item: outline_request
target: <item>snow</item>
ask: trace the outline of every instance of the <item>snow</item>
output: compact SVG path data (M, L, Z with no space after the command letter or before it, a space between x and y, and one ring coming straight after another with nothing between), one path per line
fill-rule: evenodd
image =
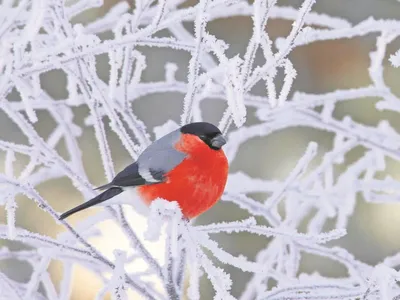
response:
M298 8L281 5L279 0L256 0L253 4L239 0L202 0L192 6L181 6L182 0L135 1L135 9L131 12L130 3L122 1L114 5L104 16L86 24L73 24L72 18L104 4L99 0L55 1L3 0L0 5L0 109L26 138L25 142L13 142L0 138L0 157L4 158L0 171L0 205L5 207L7 218L0 226L0 239L17 241L32 248L22 251L1 248L0 261L13 258L30 263L33 271L27 283L16 282L0 272L0 292L8 299L70 299L72 291L73 264L97 273L103 285L97 296L99 300L109 291L114 299L128 299L131 291L146 299L201 299L200 279L207 276L215 292L215 299L235 299L232 294L233 280L224 268L228 265L252 275L239 299L391 299L400 293L398 268L400 255L395 253L376 265L366 264L345 249L330 243L346 235L350 217L355 213L357 194L361 193L365 201L380 204L400 201L400 185L396 178L377 176L386 168L387 158L400 161L400 136L388 121L382 120L376 125L365 125L346 115L341 121L333 117L333 112L339 103L367 97L377 97L376 109L399 113L400 100L385 81L385 68L400 66L400 51L390 45L400 36L400 21L369 18L355 24L343 18L312 11L315 0L303 0ZM146 96L173 91L184 96L180 120L159 121L152 133L158 138L186 123L202 120L201 102L208 97L225 104L217 125L228 138L225 150L230 163L236 159L240 147L254 137L265 137L277 131L300 126L327 131L335 135L332 149L325 151L315 142L310 143L286 178L269 180L250 176L242 171L231 172L222 202L231 202L252 216L245 219L197 226L183 219L177 204L160 199L152 203L150 216L144 220L120 206L109 207L73 227L66 221L58 221L59 214L38 190L38 185L59 178L68 178L85 200L95 195L83 162L83 154L78 142L85 128L93 127L106 182L110 181L116 172L107 125L133 160L152 142L151 130L132 108L132 103ZM295 65L290 55L297 47L330 40L360 38L374 35L375 45L369 56L368 85L316 94L295 90L294 83L303 70ZM211 20L236 16L252 16L253 31L243 54L227 55L231 47L226 41L211 34L206 27ZM177 63L166 62L164 78L158 81L143 80L148 58L138 45L186 52L191 55L185 80L179 80ZM19 227L16 197L23 194L66 230L54 238ZM214 234L236 234L241 231L265 240L265 246L255 258L229 253L212 238ZM301 274L300 261L305 253L330 259L346 268L348 275L342 278L331 278L316 274ZM64 99L55 99L43 89L41 76L56 69L65 73L68 96ZM293 22L289 35L272 40L266 29L271 19L283 19ZM119 228L118 235L125 239L128 251L92 241L101 233L117 234L108 222ZM47 138L42 137L36 127L42 110L47 112L56 124ZM108 55L110 71L107 83L100 78L96 68L96 57L102 54ZM346 155L360 145L366 152L337 174L335 167L342 164ZM57 286L47 269L54 259L63 264L61 283ZM74 113L77 106L88 109L84 124L77 124ZM149 248L158 241L164 258L160 261ZM265 64L256 67L255 60L257 50L265 57ZM19 172L16 167L21 155L29 161ZM269 195L260 202L250 195L259 192ZM315 211L305 229L300 226L311 211ZM142 261L142 269L131 269L131 261ZM8 98L14 88L21 99L12 101ZM255 95L253 88L261 82L263 94ZM113 38L101 40L100 35L107 31L112 32ZM255 111L256 122L248 123L250 109ZM193 34L183 26L185 21L194 24ZM168 37L154 36L161 31L170 32ZM335 220L332 230L326 230L326 223ZM147 232L138 232L139 225L147 225ZM61 143L65 144L66 155L58 150ZM278 71L283 71L283 79L278 78ZM277 283L273 286L268 285L271 279ZM100 222L102 230L95 230Z

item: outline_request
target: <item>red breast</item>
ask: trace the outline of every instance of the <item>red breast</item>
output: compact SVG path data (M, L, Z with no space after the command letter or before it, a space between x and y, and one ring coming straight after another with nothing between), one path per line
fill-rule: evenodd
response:
M137 188L139 194L148 205L156 198L163 198L169 201L177 201L182 211L183 215L189 218L195 217L206 211L219 200L224 190L226 184L228 173L228 161L222 149L218 150L213 150L197 137L190 134L183 134L180 140L175 146L176 149L189 155L176 167L166 174L166 182L158 184L141 186Z

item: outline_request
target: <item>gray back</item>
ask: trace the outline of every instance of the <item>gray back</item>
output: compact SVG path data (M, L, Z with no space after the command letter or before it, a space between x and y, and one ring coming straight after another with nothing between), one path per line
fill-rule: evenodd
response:
M159 172L163 174L167 173L181 163L186 156L186 154L182 152L178 151L174 148L175 144L179 141L181 134L180 129L177 129L159 139L154 142L147 148L144 151L139 157L137 161L139 168L139 173L144 173L148 170L152 172Z

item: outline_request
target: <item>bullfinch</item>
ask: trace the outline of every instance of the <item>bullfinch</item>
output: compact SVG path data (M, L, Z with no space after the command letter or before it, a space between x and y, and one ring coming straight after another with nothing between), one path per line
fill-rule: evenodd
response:
M158 198L162 198L168 201L177 201L184 217L191 219L206 211L216 203L222 195L227 181L228 171L228 161L221 147L227 142L217 127L209 123L203 122L198 122L185 125L155 141L141 153L136 162L132 163L119 173L115 177L111 182L97 188L104 191L92 199L62 214L59 219L63 219L75 213L95 205L130 204L137 208L139 213L145 214L152 201Z

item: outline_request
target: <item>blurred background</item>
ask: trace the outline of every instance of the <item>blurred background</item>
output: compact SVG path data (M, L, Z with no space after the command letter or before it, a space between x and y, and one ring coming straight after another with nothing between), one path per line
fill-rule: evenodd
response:
M292 90L313 93L322 93L335 90L368 85L370 81L368 74L369 53L375 49L376 35L362 38L315 43L311 45L297 48L291 53L290 57L298 73ZM333 134L308 128L292 128L273 133L265 138L253 139L241 147L238 155L231 167L231 172L242 171L252 176L268 179L281 179L286 177L304 152L309 141L317 141L324 151L332 148ZM340 245L347 249L363 262L376 264L386 256L397 253L400 249L399 229L400 225L400 206L396 204L367 204L360 198L357 203L356 212L350 219L347 236L340 240ZM377 19L400 19L400 3L393 0L318 0L312 11L343 17L354 24L372 16ZM143 97L133 103L134 112L147 126L152 134L152 129L171 119L179 122L184 94L166 93ZM228 54L232 56L239 53L242 58L252 31L252 20L248 17L235 17L210 22L207 29L218 38L223 38L230 46ZM146 56L147 67L142 77L143 82L163 80L165 62L175 62L178 66L177 79L185 80L190 57L188 53L169 49L139 48ZM336 106L334 114L338 120L349 114L355 121L368 125L376 125L380 120L387 119L396 130L400 131L400 118L394 113L377 111L374 106L377 99L369 98L342 102ZM94 186L104 184L106 180L104 174L93 128L83 126L83 121L88 113L87 108L76 108L75 122L85 129L79 140L87 173ZM17 226L54 237L65 230L27 198L18 196ZM37 189L56 211L62 212L82 202L82 196L67 179L56 179L40 185ZM266 244L268 240L246 234L220 235L214 236L223 248L234 255L243 254L252 259ZM74 267L74 282L71 300L92 299L101 288L101 282L92 274L80 267ZM99 224L104 236L91 241L111 259L113 248L127 249L129 245L116 226L109 222ZM220 202L214 208L197 219L197 225L218 221L230 221L249 216L232 203ZM344 276L344 268L329 261L305 255L302 261L302 271L307 272L319 271L323 276ZM42 76L42 86L54 99L65 99L67 95L65 73L51 70ZM28 265L14 260L0 261L0 270L15 280L27 282L32 271ZM15 124L0 112L0 139L21 143L28 143ZM116 136L108 127L108 135L116 168L116 172L132 161ZM218 124L225 106L221 101L206 99L202 104L205 119ZM118 0L104 0L104 7L92 9L74 19L75 23L87 23L106 13ZM272 19L268 23L268 30L272 39L288 35L292 22ZM396 95L400 95L399 70L389 65L386 54L385 65L385 80ZM239 296L249 275L231 267L224 266L235 283L232 290L233 296ZM34 126L42 137L47 137L56 123L46 112L38 112L39 122ZM108 55L98 55L97 60L99 77L107 81L109 77ZM389 174L399 180L399 163L388 159L387 171L381 175ZM61 280L62 265L55 260L50 266L50 272L56 282ZM212 299L213 291L208 281L202 279L202 299ZM100 210L92 209L73 216L69 221L73 224ZM360 146L346 156L346 164L355 161L364 151ZM135 218L135 229L145 228L145 221L131 212L128 217ZM0 241L0 246L6 246L12 249L25 249L22 244ZM149 247L162 260L163 248L150 243ZM303 1L289 1L279 0L278 5L300 6ZM28 159L17 156L16 168L21 170ZM387 53L394 53L400 46L396 40L388 49ZM250 109L246 125L256 123L255 117ZM5 222L6 218L4 207L0 207L1 222ZM10 100L18 100L18 94L14 92L8 96ZM112 38L111 32L100 34L103 39ZM193 24L187 23L185 27L193 31ZM197 1L187 1L185 6L193 5ZM261 87L256 93L266 95ZM4 161L4 156L0 156L0 168ZM59 153L66 153L60 145ZM254 195L261 200L265 195ZM279 76L275 82L283 82ZM262 62L256 59L256 65Z

